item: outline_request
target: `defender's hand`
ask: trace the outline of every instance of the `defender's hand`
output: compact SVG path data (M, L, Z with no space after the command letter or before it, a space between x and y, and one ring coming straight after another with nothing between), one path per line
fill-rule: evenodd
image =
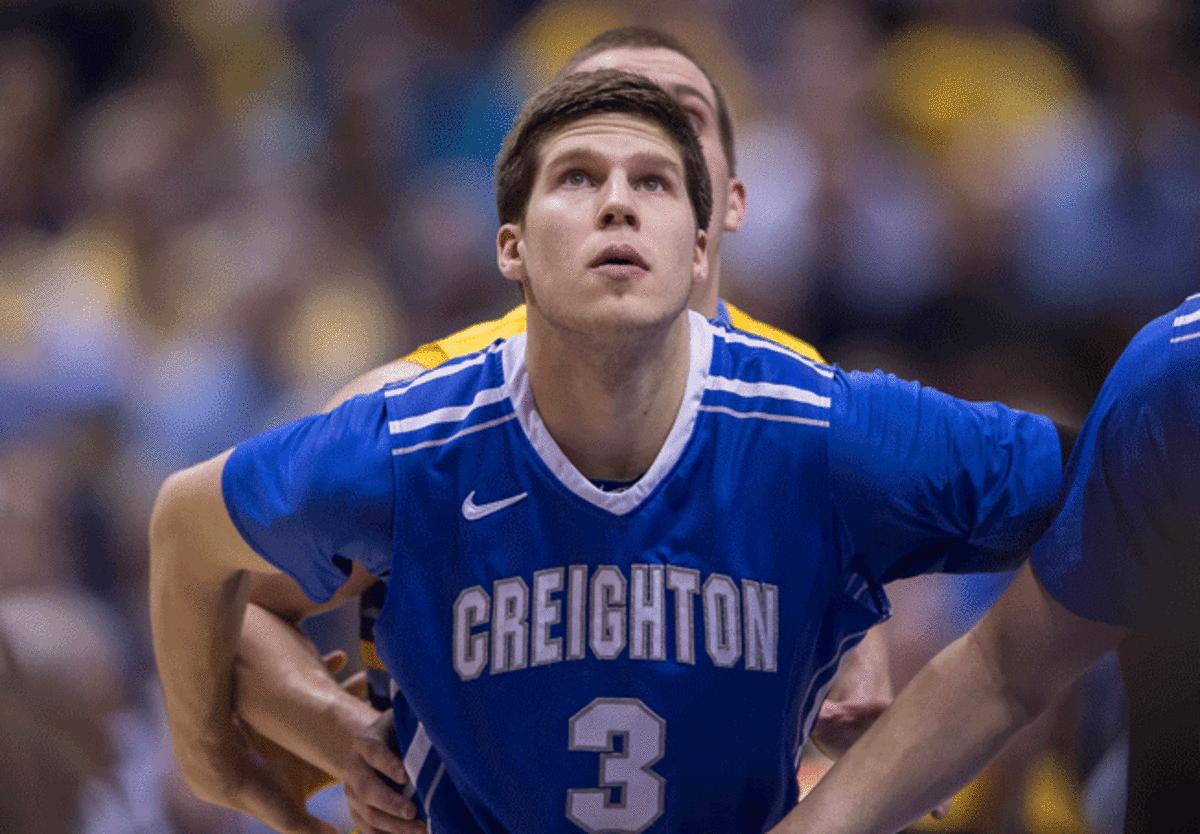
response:
M408 777L402 762L389 748L388 741L393 732L393 714L389 711L380 714L378 719L360 733L355 740L352 753L343 775L347 802L353 819L360 826L361 834L424 834L426 827L424 822L415 819L415 805L381 779L381 772L398 785L407 785Z
M811 739L823 753L833 759L840 758L872 725L890 704L890 699L872 699L860 701L827 701L821 706L816 723L811 734Z
M260 755L252 748L250 737L235 725L222 742L208 744L202 754L184 757L177 733L176 748L183 775L194 794L207 802L224 806L251 816L283 834L338 834L337 829L307 813L304 789L293 781L293 776L276 762Z

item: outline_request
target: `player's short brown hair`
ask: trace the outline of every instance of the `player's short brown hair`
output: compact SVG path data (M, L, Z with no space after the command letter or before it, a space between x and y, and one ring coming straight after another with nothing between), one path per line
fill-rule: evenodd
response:
M714 94L718 130L723 152L731 175L736 172L735 143L733 120L723 90L696 56L677 39L659 30L647 27L630 26L608 30L596 36L576 52L559 72L559 77L572 73L581 63L596 55L614 49L627 48L664 49L678 53L696 66L709 82Z
M496 162L496 191L498 215L501 223L518 223L522 221L538 170L542 143L548 135L585 117L605 113L623 113L645 119L661 127L678 148L682 158L686 190L699 229L707 229L712 209L711 182L698 139L685 112L664 90L642 76L616 70L602 70L560 77L529 99L503 143Z

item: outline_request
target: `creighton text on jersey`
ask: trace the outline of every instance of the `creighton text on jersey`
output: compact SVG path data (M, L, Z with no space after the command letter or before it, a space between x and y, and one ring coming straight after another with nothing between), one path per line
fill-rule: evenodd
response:
M600 660L616 660L625 652L630 659L668 661L667 620L674 621L671 661L694 665L697 657L697 634L714 666L729 668L742 664L746 670L776 672L779 628L779 594L777 585L742 578L740 584L728 575L713 572L703 580L698 569L635 562L626 573L616 565L601 565L590 571L586 564L535 571L531 584L519 575L494 581L490 593L478 584L461 591L453 605L453 664L462 681L476 679L486 671L494 674L585 658L587 653ZM696 598L700 601L700 617L696 617Z

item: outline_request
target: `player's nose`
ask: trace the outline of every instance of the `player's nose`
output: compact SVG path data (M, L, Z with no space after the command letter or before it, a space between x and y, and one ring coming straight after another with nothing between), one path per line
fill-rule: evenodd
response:
M597 216L597 226L602 229L615 225L627 225L635 229L639 227L639 218L634 202L634 192L632 186L624 176L611 176L602 190Z

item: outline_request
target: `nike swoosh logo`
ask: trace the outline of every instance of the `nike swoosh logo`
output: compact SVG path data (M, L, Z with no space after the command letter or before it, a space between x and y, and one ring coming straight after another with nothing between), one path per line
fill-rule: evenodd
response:
M511 506L519 502L527 497L527 493L523 492L500 500L483 504L474 504L475 491L471 491L462 502L462 515L468 520L478 520Z

